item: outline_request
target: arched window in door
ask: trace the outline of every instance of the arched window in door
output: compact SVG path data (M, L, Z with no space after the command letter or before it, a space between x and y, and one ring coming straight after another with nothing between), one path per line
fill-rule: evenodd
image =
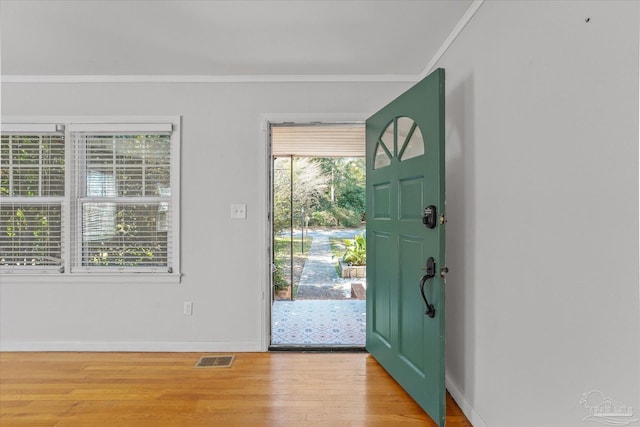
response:
M378 139L375 151L374 164L374 169L379 169L390 165L393 158L397 157L401 162L424 154L424 142L422 133L416 122L408 117L402 116L397 117L388 124L383 131Z

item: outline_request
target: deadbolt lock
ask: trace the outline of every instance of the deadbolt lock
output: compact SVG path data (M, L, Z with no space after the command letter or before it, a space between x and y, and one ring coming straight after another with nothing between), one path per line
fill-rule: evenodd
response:
M424 209L423 219L423 223L427 228L432 229L436 227L437 223L437 210L436 206L432 205L430 205Z

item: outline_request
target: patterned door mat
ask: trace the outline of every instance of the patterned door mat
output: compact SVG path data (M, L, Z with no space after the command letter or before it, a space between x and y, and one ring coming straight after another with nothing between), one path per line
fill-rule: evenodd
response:
M366 341L366 300L297 300L295 301L276 301L272 306L272 318L271 345L341 345L364 346Z

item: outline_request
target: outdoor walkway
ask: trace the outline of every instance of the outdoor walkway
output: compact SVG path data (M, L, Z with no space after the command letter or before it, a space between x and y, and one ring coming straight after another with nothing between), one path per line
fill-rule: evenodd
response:
M272 335L271 344L276 345L346 345L364 346L366 331L366 300L351 300L351 283L356 281L366 286L365 279L345 279L339 278L335 268L335 260L332 256L329 237L337 237L342 239L355 237L362 230L309 230L309 234L313 239L302 273L295 301L275 301L272 307Z
M343 279L339 278L335 268L335 260L332 255L329 238L331 236L348 236L340 238L349 238L354 236L352 231L347 232L342 230L330 231L314 231L309 233L313 238L312 244L302 272L298 290L295 299L343 299L350 298L350 284L353 279Z

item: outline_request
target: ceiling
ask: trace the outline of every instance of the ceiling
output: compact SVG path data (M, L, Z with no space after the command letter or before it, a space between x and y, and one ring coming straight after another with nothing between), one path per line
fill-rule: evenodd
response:
M295 76L357 76L363 78L374 76L415 76L421 74L470 6L473 0L351 1L345 0L168 1L140 0L118 1L74 0L14 1L0 0L1 72L4 76Z

